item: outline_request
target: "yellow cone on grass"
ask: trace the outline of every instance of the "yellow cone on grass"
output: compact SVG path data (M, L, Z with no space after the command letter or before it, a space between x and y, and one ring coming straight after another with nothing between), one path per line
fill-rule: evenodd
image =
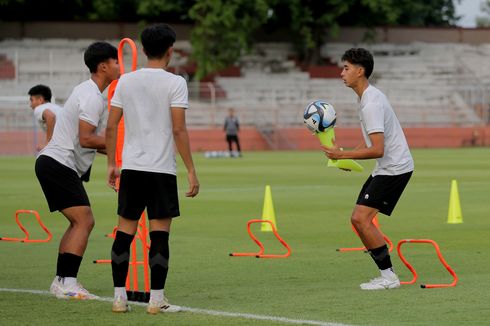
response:
M270 185L266 185L262 216L262 220L267 220L273 223L277 231L277 226L275 218L275 213L273 204L272 200L271 189ZM261 223L261 231L267 231L272 232L272 228L270 224L268 223Z
M463 223L463 219L462 214L460 202L458 189L457 182L456 180L452 180L451 185L449 205L448 215L448 219L447 223L452 224L456 224Z

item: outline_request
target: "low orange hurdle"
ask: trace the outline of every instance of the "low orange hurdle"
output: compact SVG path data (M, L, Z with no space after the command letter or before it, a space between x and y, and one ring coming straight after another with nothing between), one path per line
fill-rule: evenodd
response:
M229 255L233 257L255 256L257 258L285 258L290 256L291 250L289 246L279 235L275 227L274 223L268 220L253 219L248 221L247 226L247 231L252 240L258 245L260 249L258 252L250 253L245 252L237 253L230 253ZM275 236L286 249L288 251L284 254L264 254L265 249L263 245L251 231L251 224L256 223L269 223Z
M0 240L5 241L11 241L29 243L34 243L47 242L52 239L52 234L48 229L43 223L38 212L34 210L17 210L15 213L15 218L16 222L25 235L25 238L18 238L0 237ZM28 231L19 220L19 214L30 214L34 215L34 216L41 227L48 236L44 239L31 239Z
M383 236L384 239L388 245L390 254L394 250L394 246L392 242L388 236L387 236L381 231L377 216L378 215L375 215L372 221L375 226L376 226ZM345 248L341 248L335 249L340 252L359 251L367 251L366 247L349 247ZM352 230L359 238L359 235L357 231L351 223Z
M453 287L457 285L458 279L457 275L454 271L447 263L443 257L439 247L435 241L428 239L404 239L399 241L397 248L398 254L401 260L408 269L409 269L413 276L412 280L399 283L404 284L412 284L416 282L418 276L415 270L410 263L406 260L401 251L402 244L407 243L428 243L434 246L438 257L441 262L447 270L453 277L453 282L446 284L421 284L421 288L436 288Z

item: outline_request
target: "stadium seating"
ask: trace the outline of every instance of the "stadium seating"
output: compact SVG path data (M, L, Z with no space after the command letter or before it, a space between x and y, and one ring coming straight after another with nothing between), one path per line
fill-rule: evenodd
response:
M357 44L371 50L375 56L375 70L371 81L387 94L396 112L404 126L463 126L480 124L488 119L488 101L485 90L490 84L490 64L487 59L490 54L490 45L474 45L437 43L383 44ZM339 116L339 125L346 126L358 125L357 100L352 91L344 86L340 78L311 78L308 72L302 71L291 58L295 52L288 43L258 43L252 53L243 56L238 62L241 68L241 77L216 77L214 83L189 83L191 109L187 117L191 126L213 126L222 124L228 107L235 107L243 124L255 125L265 129L269 126L301 126L301 112L308 102L315 99L325 99L334 104ZM23 39L19 40L4 40L0 42L0 55L14 63L17 75L15 79L0 79L0 96L25 96L29 88L38 83L44 83L51 87L54 95L60 104L64 102L75 85L88 78L89 74L83 64L83 50L93 40L43 39ZM329 43L321 48L321 54L325 60L341 65L340 58L345 49L350 48L353 44ZM187 64L191 47L189 41L181 41L176 44L175 54L171 65L175 71ZM143 66L145 59L139 44L138 66ZM128 52L125 57L126 67L129 67L130 57ZM109 40L116 46L119 40ZM4 105L0 100L0 111Z

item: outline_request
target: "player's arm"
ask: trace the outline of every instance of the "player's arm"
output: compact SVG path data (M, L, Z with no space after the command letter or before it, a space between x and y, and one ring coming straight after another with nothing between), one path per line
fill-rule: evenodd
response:
M84 148L98 149L105 149L105 137L98 135L96 131L97 127L83 120L79 119L79 141L80 145Z
M336 145L330 147L322 146L322 148L328 158L333 159L371 159L383 157L384 153L384 133L380 132L370 133L369 136L371 143L370 147L365 146L351 150L345 151L340 148Z
M172 124L174 140L178 151L186 167L188 174L189 191L185 193L187 197L194 197L198 194L200 185L199 184L192 157L187 129L185 119L185 108L180 108L173 107L171 110Z
M42 117L46 124L46 143L48 143L51 139L53 134L54 128L56 121L56 116L53 112L46 108L43 112Z
M116 158L115 160L116 150L117 136L118 126L123 114L122 108L114 106L111 106L107 123L106 132L105 139L106 137L106 149L108 168L108 185L116 191L116 181L119 176L119 170L116 165Z

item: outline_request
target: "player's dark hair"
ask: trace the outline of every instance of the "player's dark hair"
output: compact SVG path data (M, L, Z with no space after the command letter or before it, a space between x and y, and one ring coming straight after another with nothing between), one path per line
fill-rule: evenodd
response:
M86 65L91 73L95 73L99 64L106 61L110 59L116 59L117 61L118 56L118 52L116 48L112 45L106 42L93 42L85 51L84 56L84 60Z
M176 39L176 34L172 28L166 24L157 24L146 27L141 34L141 42L143 46L144 50L146 54L149 59L155 59L162 58L170 47L173 46Z
M46 102L50 102L52 97L52 93L50 88L47 86L40 84L33 87L28 91L28 95L33 96L42 96Z
M342 61L346 61L352 64L360 66L364 68L364 74L366 78L369 78L372 73L374 65L374 60L372 54L367 50L363 48L351 48L344 53L341 59Z

